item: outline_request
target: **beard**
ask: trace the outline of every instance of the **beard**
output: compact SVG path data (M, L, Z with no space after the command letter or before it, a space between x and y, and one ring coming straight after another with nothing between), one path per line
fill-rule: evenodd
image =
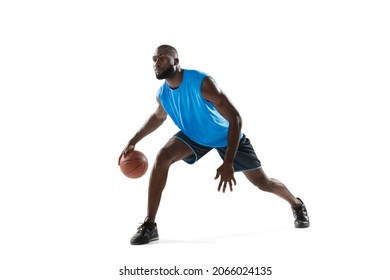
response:
M160 80L169 78L175 73L175 69L174 65L170 65L167 69L157 74L156 72L155 74L157 79Z

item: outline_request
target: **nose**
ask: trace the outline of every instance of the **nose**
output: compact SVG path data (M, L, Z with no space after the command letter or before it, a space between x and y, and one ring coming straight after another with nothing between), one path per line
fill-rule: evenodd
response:
M160 63L158 59L154 62L154 68L156 69L160 68Z

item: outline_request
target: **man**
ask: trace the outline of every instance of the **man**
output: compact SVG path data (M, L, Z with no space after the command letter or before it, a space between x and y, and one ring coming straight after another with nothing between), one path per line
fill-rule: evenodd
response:
M236 183L234 172L242 171L250 182L261 190L273 193L290 203L295 219L295 227L300 228L309 227L309 220L306 208L301 199L294 197L283 183L275 179L269 178L265 174L249 140L241 131L241 118L239 113L213 79L203 72L192 70L182 69L179 64L178 53L174 47L167 45L161 45L156 50L153 56L154 68L156 78L165 81L158 91L157 96L158 107L129 142L120 155L119 159L131 152L139 141L162 125L168 114L181 131L172 137L158 153L150 176L148 198L147 217L131 240L132 245L146 244L159 239L157 228L155 221L161 198L162 192L165 186L170 165L179 160L183 160L191 164L198 160L212 149L216 149L223 160L222 164L217 168L215 179L219 179L218 191L224 192L228 186L231 192Z

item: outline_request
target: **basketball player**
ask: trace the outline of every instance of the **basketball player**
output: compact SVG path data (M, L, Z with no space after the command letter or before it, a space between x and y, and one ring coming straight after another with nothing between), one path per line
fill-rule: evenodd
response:
M233 172L242 172L252 184L261 190L275 194L285 200L292 208L296 228L304 228L309 227L309 219L306 208L301 199L293 196L283 183L275 179L267 177L253 148L250 141L241 131L241 118L239 113L224 93L210 76L200 71L182 69L179 63L178 53L174 47L167 45L161 45L156 50L153 56L154 68L156 79L165 80L157 93L158 106L148 119L129 141L119 157L125 156L133 150L138 142L161 126L169 115L180 130L162 147L157 156L150 176L148 198L147 216L135 235L131 239L131 245L138 245L145 244L159 239L157 225L155 221L161 198L162 192L166 184L169 167L175 162L182 160L192 165L212 149L216 149L223 160L222 164L217 168L215 179L219 179L218 190L224 192L228 186L231 192L236 182Z

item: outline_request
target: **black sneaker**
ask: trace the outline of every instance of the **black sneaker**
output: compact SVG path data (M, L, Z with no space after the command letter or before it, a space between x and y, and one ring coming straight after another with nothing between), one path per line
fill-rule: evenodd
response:
M153 241L155 241L159 239L157 227L157 224L146 221L145 221L137 228L137 233L133 235L130 241L131 246L132 245L140 245L147 244Z
M305 206L303 202L300 198L296 198L303 204L297 204L293 206L292 207L293 214L295 219L295 228L306 228L310 226L310 223L307 211Z

